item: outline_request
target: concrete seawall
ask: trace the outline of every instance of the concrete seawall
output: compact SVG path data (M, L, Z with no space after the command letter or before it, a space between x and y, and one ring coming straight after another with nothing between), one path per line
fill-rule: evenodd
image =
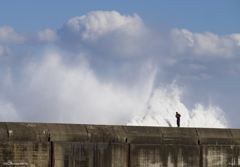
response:
M2 123L0 125L0 167L5 166L48 167L169 167L215 167L240 166L240 129L221 129L199 128L183 128L161 127L123 126L97 125L65 124L29 123Z

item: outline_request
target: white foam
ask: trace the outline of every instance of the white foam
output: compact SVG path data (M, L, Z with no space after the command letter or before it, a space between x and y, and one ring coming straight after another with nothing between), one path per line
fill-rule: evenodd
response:
M210 105L206 107L202 104L198 103L195 104L195 108L191 110L187 109L187 108L181 101L182 92L174 83L165 87L161 87L157 89L155 89L152 96L146 105L145 110L139 114L135 114L132 118L126 125L159 126L163 126L176 127L176 120L175 115L178 111L181 115L181 127L200 127L223 128L227 128L228 125L223 112L218 106Z

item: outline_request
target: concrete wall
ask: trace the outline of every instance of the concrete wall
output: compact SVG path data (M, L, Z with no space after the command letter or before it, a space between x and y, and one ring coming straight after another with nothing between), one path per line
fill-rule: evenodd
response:
M20 123L0 123L0 166L11 167L15 166L36 167L166 167L199 167L240 166L240 130L236 129L219 129L195 128L150 127L126 126L90 125L66 124Z
M51 145L49 141L48 142L49 136L49 132L46 124L24 123L0 123L0 167L5 166L27 166L31 167L42 166L51 166Z

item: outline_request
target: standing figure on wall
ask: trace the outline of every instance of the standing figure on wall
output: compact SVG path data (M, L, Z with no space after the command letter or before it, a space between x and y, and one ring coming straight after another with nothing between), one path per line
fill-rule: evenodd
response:
M180 119L181 115L177 112L176 111L177 124L178 127L180 127Z

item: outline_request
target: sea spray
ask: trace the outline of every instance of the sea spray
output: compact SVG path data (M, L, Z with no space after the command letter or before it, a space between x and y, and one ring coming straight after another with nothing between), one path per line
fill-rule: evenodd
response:
M161 87L153 91L153 94L146 105L144 113L135 114L127 124L128 125L152 126L161 126L176 127L176 120L175 115L178 111L181 115L181 127L199 127L222 128L227 128L228 124L224 116L224 112L217 106L210 104L206 107L200 103L196 103L194 109L190 110L181 102L182 90L173 82L172 84L165 87Z
M155 84L156 76L160 72L151 66L151 62L139 66L137 72L134 72L136 79L124 79L114 80L111 77L106 81L92 69L85 58L80 58L74 64L61 54L53 51L54 52L47 52L40 60L30 60L23 65L15 67L19 73L15 74L13 69L1 74L0 87L0 121L5 122L13 121L18 122L34 122L69 123L92 124L124 125L122 124L135 125L176 126L176 122L175 113L178 112L182 115L181 120L181 127L214 127L219 128L227 126L223 111L218 107L214 105L205 106L197 102L194 109L189 110L181 101L182 95L182 91L175 82L167 86L156 88ZM121 76L117 72L116 77Z

